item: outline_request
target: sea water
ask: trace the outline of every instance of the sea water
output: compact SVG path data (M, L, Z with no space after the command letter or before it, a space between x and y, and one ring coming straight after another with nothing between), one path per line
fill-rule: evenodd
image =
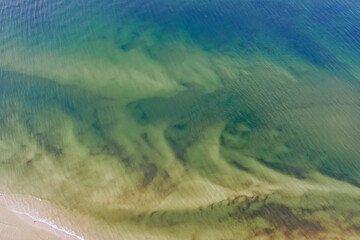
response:
M52 0L1 0L0 5L0 190L40 198L69 213L61 221L71 221L72 214L92 222L90 231L85 220L76 227L76 234L87 239L305 239L340 237L347 239L359 237L360 217L360 93L360 5L354 0L309 1L261 0L208 0L204 1L182 0L90 0L86 1Z

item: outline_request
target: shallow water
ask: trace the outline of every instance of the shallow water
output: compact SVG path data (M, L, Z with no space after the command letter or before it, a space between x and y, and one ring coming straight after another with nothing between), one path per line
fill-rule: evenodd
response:
M330 1L238 0L209 1L121 0L60 1L38 0L12 1L2 0L0 7L0 190L7 193L29 195L45 200L56 209L62 209L69 214L50 216L87 239L313 239L337 237L347 239L360 237L360 162L360 75L358 63L360 59L360 8L357 1L334 0Z

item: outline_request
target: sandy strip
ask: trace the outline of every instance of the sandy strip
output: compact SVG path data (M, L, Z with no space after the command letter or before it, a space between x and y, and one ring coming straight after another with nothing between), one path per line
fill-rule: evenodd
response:
M55 221L46 218L42 218L35 215L36 211L29 211L26 206L20 206L18 197L15 201L7 196L0 193L0 239L15 240L61 240L59 239L68 240L84 240L84 237L80 236L76 234L72 231L61 226L55 223ZM42 200L38 199L36 200L40 202ZM26 200L24 197L24 203Z

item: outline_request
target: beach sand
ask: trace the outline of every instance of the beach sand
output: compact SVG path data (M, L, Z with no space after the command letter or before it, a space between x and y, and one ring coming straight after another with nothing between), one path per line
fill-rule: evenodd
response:
M52 220L40 217L35 213L39 210L36 206L34 209L30 209L28 205L36 201L27 199L29 197L14 196L16 197L0 194L0 240L4 239L9 240L61 240L59 239L68 240L84 239L82 237L78 236L70 230L57 224ZM53 212L52 209L48 209L49 212ZM22 201L25 204L21 204Z
M33 220L29 217L23 216L22 218L20 215L13 212L0 200L0 239L15 240L57 240L61 239L60 237L55 235L52 229L45 229L48 228L45 224L39 223Z

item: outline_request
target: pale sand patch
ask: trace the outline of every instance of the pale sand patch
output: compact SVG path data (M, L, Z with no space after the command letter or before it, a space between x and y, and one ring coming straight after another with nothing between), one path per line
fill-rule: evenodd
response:
M81 240L85 239L69 229L61 226L51 219L41 217L38 213L37 208L29 209L29 206L26 206L26 197L24 197L24 205L21 204L22 200L17 196L16 198L10 197L0 193L0 239L15 240L60 240L60 239L67 240ZM42 201L39 198L38 201Z
M57 236L52 232L49 229L45 230L43 225L41 228L39 223L35 223L32 219L28 219L28 221L24 221L19 215L13 212L0 200L0 239L15 240L57 240L62 239Z

